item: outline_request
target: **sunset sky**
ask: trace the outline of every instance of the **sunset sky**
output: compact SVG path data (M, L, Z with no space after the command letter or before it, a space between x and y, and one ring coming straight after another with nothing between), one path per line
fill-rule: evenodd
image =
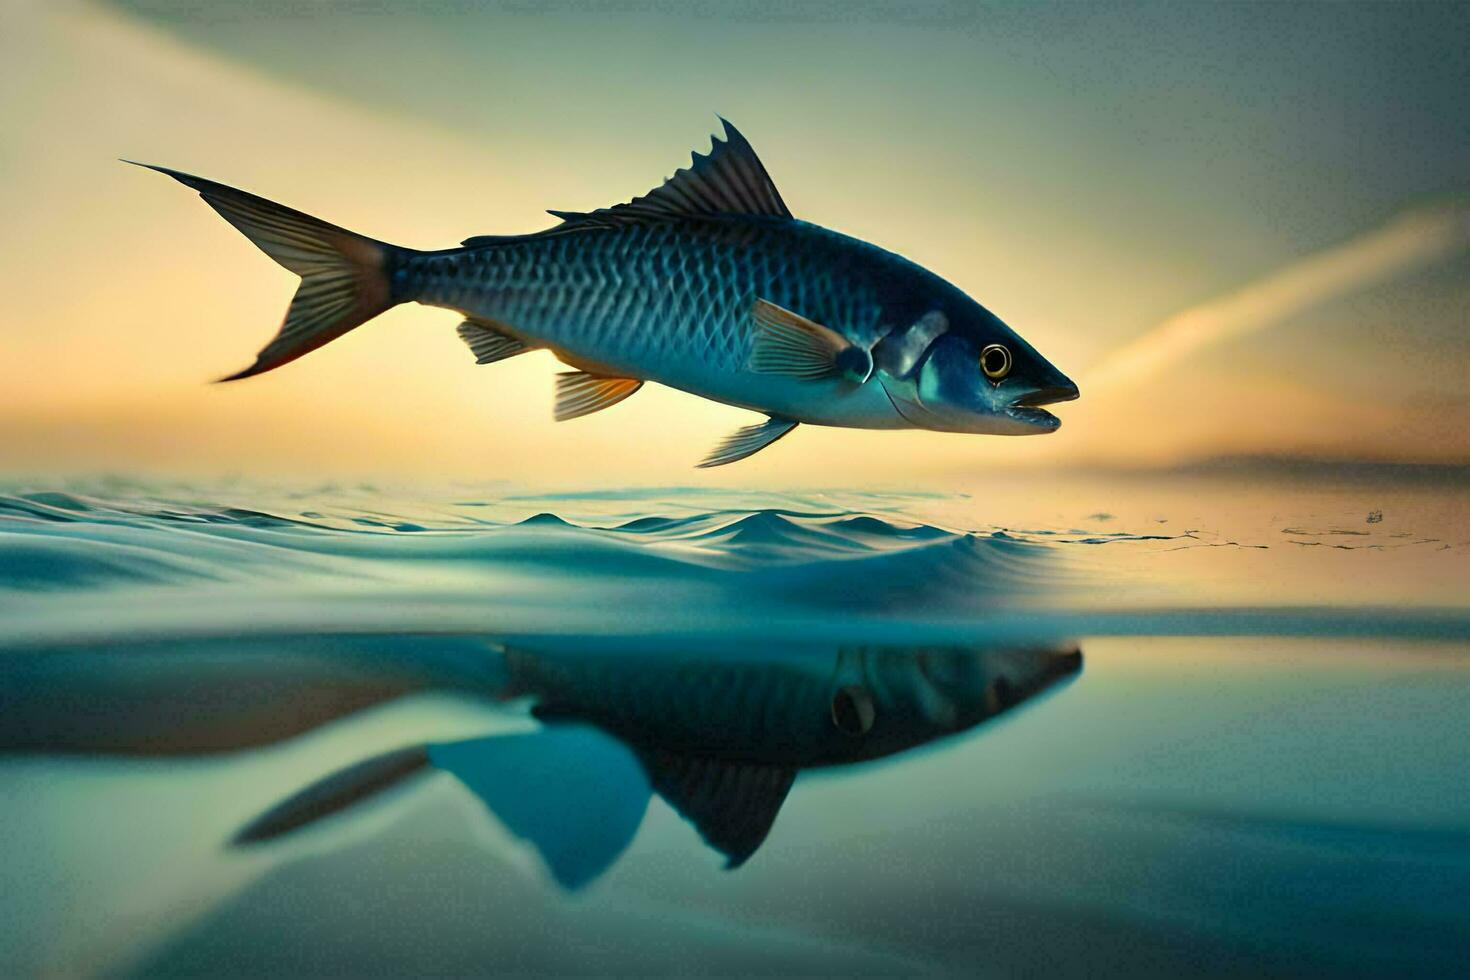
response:
M246 5L140 0L115 4L24 0L0 4L0 290L0 474L110 473L390 475L560 483L857 484L962 480L1001 467L1162 464L1237 452L1470 463L1470 5L811 3L420 3L272 1ZM375 237L417 248L446 247L469 235L544 228L544 208L591 209L641 194L708 144L719 112L737 123L757 148L794 214L902 252L973 294L1082 385L1082 400L1062 407L1060 433L1024 439L806 428L749 462L696 476L690 465L751 414L653 387L608 412L560 425L549 420L555 362L545 353L478 368L455 336L453 313L404 306L281 371L230 386L206 382L245 366L278 325L296 282L182 187L116 159L152 161L242 187Z

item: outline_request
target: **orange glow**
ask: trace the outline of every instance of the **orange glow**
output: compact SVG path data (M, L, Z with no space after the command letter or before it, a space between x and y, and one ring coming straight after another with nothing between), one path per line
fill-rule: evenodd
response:
M501 132L484 139L337 99L204 52L116 12L77 2L9 7L0 44L8 75L28 82L0 96L0 111L11 147L0 202L6 221L0 276L6 307L0 377L5 472L175 469L188 472L394 473L554 482L668 483L695 480L693 463L751 414L650 385L615 410L556 426L550 421L554 371L544 354L482 369L466 356L447 312L402 307L281 371L233 386L205 383L245 365L278 324L296 283L185 190L165 178L115 162L121 156L165 164L241 186L364 233L414 247L442 247L470 234L544 228L543 206L598 206L640 191L684 161L670 158L661 173L644 173L637 153L607 146L581 160L558 159L532 136ZM1023 439L823 430L811 426L754 460L697 477L702 484L879 483L1029 465L1156 462L1228 452L1318 452L1412 459L1463 459L1470 453L1469 409L1460 403L1438 427L1420 426L1402 405L1326 395L1283 376L1236 378L1210 357L1179 353L1166 394L1124 386L1062 407L1059 434ZM1065 323L1043 265L1011 260L1017 249L1046 250L1065 259L1075 245L1011 227L1008 237L977 235L968 212L907 210L889 193L844 220L823 165L780 143L764 152L776 179L804 215L890 245L970 289L1072 376L1112 347L1080 323ZM1067 291L1111 295L1106 271L1093 282L1069 282ZM969 178L940 159L933 179L964 187ZM1160 300L1144 289L1137 296L1139 332Z

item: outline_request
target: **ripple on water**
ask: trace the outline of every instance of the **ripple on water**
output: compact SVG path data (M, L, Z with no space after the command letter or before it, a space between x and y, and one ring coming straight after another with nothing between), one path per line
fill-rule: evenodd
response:
M1267 548L1266 540L1405 549L1435 539L1394 530L1324 529L1283 522L1277 536L1244 540L1189 525L1171 534L1150 520L1143 531L1103 510L1088 519L1108 522L1110 530L1062 525L1035 528L957 527L918 515L936 510L930 498L830 493L809 495L660 491L430 502L398 501L363 488L306 493L144 492L135 486L124 492L29 491L0 496L0 609L22 610L30 631L80 621L80 611L105 630L104 599L125 619L156 613L260 622L287 606L297 628L313 619L350 629L358 616L381 625L399 611L417 627L478 617L499 627L527 623L547 629L564 616L626 629L660 630L671 624L816 620L861 614L916 623L955 622L1015 609L1064 614L1090 602L1120 613L1167 601L1184 573L1204 567L1183 553ZM43 608L27 601L40 593L55 601ZM1262 580L1258 566L1243 577Z

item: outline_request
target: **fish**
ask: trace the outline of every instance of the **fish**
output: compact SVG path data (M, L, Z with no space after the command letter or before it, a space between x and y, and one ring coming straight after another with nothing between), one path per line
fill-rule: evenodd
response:
M1043 406L1078 398L1078 387L997 316L940 276L893 252L793 216L752 145L723 118L723 135L652 191L621 204L589 211L549 210L561 223L531 234L471 236L457 248L423 251L375 240L241 190L165 167L138 163L182 182L279 264L302 278L280 329L247 368L220 380L236 381L280 368L400 304L414 302L459 313L458 332L478 364L492 364L541 348L569 367L556 378L554 417L561 422L607 410L652 382L767 416L728 435L697 465L708 468L747 459L806 424L866 429L921 429L974 434L1019 435L1055 432L1061 421Z
M652 794L666 800L734 870L750 859L765 841L800 771L856 764L899 754L1000 717L1073 677L1082 669L1077 647L843 647L824 656L818 651L692 657L662 653L604 656L498 646L502 669L497 697L528 700L541 731L400 747L348 766L300 790L244 825L233 839L241 847L272 842L434 769L451 773L515 834L531 842L560 886L577 889L604 873L632 842Z
M577 890L612 867L636 835L654 795L668 803L733 870L745 864L764 843L799 775L899 755L1005 717L1075 678L1083 666L1081 650L1067 643L841 646L634 645L614 651L574 639L543 638L530 646L491 636L459 636L314 639L304 644L269 636L204 646L195 640L141 643L114 657L83 647L0 655L0 755L78 755L160 760L214 758L281 747L324 728L351 723L393 725L386 750L316 778L240 824L227 843L240 850L267 847L386 799L438 771L458 780L506 829L529 844L558 886ZM427 695L497 706L494 721L453 728L469 736L431 742L382 712L393 702ZM525 715L535 723L531 730L516 730Z

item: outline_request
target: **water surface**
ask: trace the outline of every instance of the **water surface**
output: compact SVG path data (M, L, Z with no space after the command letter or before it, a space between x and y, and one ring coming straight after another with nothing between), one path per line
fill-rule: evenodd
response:
M749 493L690 488L546 494L507 488L278 487L101 481L4 487L0 501L0 775L7 815L0 944L7 972L162 974L799 973L1447 973L1470 951L1470 804L1463 790L1470 736L1470 619L1464 486L1454 477L1250 473L993 479L956 495L851 492Z

